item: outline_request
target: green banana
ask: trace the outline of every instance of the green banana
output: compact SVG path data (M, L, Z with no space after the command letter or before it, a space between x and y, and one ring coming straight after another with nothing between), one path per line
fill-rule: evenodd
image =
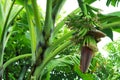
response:
M87 37L86 35L83 42L83 46L86 46L93 50L94 52L98 51L96 40L91 36L87 35Z
M79 29L79 33L78 33L80 37L84 37L87 33L89 30L87 27L83 27L83 26Z

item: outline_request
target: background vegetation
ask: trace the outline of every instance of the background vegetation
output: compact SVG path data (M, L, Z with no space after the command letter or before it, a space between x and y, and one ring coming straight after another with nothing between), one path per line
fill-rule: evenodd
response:
M120 62L119 64L120 58L120 40L114 41L106 45L104 49L109 53L107 58L103 57L100 52L96 51L97 49L96 43L100 41L101 35L89 34L88 33L93 30L97 30L109 37L113 41L113 31L120 32L120 11L107 14L103 14L99 13L99 9L95 8L90 5L97 0L78 0L79 7L64 18L61 19L59 12L63 7L66 0L47 0L46 7L46 13L43 12L41 8L37 4L36 0L0 0L0 80L4 79L5 80L61 80L81 80L79 79L88 80L120 80ZM92 41L95 45L91 45L95 50L91 50L96 53L91 55L93 55L92 61L91 59L90 65L86 73L83 73L80 69L80 59L82 58L81 53L81 47L87 44L91 44ZM107 0L106 6L112 5L113 6L117 6L120 0ZM91 36L91 35L95 37L88 40L90 41L84 43L86 36Z

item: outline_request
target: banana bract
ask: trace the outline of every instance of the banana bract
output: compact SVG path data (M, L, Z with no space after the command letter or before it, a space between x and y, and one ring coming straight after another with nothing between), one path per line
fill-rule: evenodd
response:
M84 74L86 72L90 64L92 57L94 53L94 52L98 51L97 46L97 44L94 38L93 37L88 35L89 36L85 36L81 50L81 54L80 67L81 70Z
M90 47L84 46L83 46L81 50L81 54L80 67L81 70L84 74L86 72L88 68L92 58L93 53L92 49L88 48Z

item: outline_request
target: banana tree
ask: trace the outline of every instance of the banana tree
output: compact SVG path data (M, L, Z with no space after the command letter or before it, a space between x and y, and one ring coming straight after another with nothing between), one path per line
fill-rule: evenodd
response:
M67 46L71 44L71 42L70 41L64 42L72 36L73 32L69 32L61 38L54 42L53 41L55 36L58 31L62 26L61 25L64 25L64 22L63 22L59 24L60 26L59 27L55 27L55 22L56 16L58 12L61 8L62 4L66 1L64 0L58 1L52 0L54 1L50 0L47 0L46 10L46 14L45 19L43 27L40 22L41 15L39 13L38 6L36 2L36 0L32 0L30 5L32 5L33 11L33 15L32 15L30 13L29 7L26 5L29 5L29 3L25 2L25 8L28 16L28 20L30 27L31 25L30 30L34 30L32 31L30 31L32 35L31 34L32 45L33 43L32 47L33 45L32 52L32 67L30 76L34 76L30 78L38 79L37 80L42 78L43 69L52 58L53 58L62 50ZM35 21L35 25L31 22L34 21ZM36 39L35 36L33 34L34 32L36 35ZM36 31L34 27L34 26L36 26ZM32 16L34 17L34 18L33 20ZM32 40L33 39L35 40ZM59 46L60 45L62 46Z
M53 40L55 36L59 30L64 25L64 22L63 23L63 25L57 26L55 28L55 21L57 13L59 10L64 0L58 1L52 0L54 1L48 0L47 0L46 11L45 21L43 26L41 26L40 21L41 15L37 14L39 13L38 10L36 1L30 1L33 3L31 3L33 10L34 21L36 22L35 25L37 30L36 31L37 33L36 38L36 42L35 41L32 41L32 43L36 43L36 48L32 48L33 54L32 56L33 66L30 76L33 75L33 78L38 79L42 79L42 75L47 64L58 54L67 46L74 45L71 43L80 43L81 47L82 47L81 52L81 65L80 67L82 72L86 72L87 68L88 69L90 61L94 53L98 50L97 47L97 42L99 42L101 37L105 37L106 35L110 36L107 32L106 28L108 27L108 28L112 26L112 27L117 25L120 23L118 22L114 23L114 22L107 24L103 24L101 20L100 21L101 17L93 12L99 12L99 9L97 9L89 5L89 4L93 2L89 1L78 0L79 7L81 11L78 11L79 15L78 16L74 16L71 20L71 18L66 21L68 21L67 24L69 29L71 30L62 37L56 41L54 42ZM33 19L32 18L28 20L31 27L33 27L32 22ZM26 5L26 10L29 16L27 17L29 18L31 17L28 9ZM71 38L74 34L75 38ZM75 22L73 22L74 18L75 17ZM98 17L100 18L97 19L97 16ZM62 23L62 22L60 23L61 25ZM98 22L101 21L100 23ZM70 40L72 39L73 41ZM93 18L94 16L95 18ZM72 21L73 23L72 25ZM77 20L76 18L77 17ZM78 25L75 25L76 24ZM32 36L31 37L32 39Z
M94 53L98 51L97 46L97 42L99 42L101 37L109 36L112 40L112 30L116 30L116 26L118 30L119 29L118 25L120 24L119 18L119 12L115 14L104 15L100 14L95 14L100 10L89 5L92 3L97 0L78 0L79 8L74 11L58 23L56 22L56 18L63 5L66 0L47 0L45 17L42 15L36 0L15 0L11 1L5 0L1 0L0 7L1 12L0 13L1 20L0 25L0 77L2 80L2 76L5 69L8 65L22 58L28 57L32 57L31 60L30 70L30 74L28 76L28 80L32 79L36 80L40 80L43 79L43 75L50 72L56 65L53 64L53 68L49 68L51 64L49 63L54 63L54 60L58 61L57 65L58 64L63 62L62 60L66 58L56 59L55 60L54 57L67 47L71 45L79 44L80 45L81 59L80 64L78 64L79 60L77 58L70 56L70 60L74 60L71 63L75 64L74 71L84 78L85 77L83 73L84 73L88 70L89 64ZM26 10L28 24L30 33L31 41L31 54L28 54L20 55L16 57L12 58L4 63L3 65L3 62L4 50L7 42L12 32L8 30L12 25L11 23L13 20L19 13L23 8ZM67 27L67 33L66 33L56 40L55 39L57 35L61 28L64 28L62 27ZM45 71L47 67L48 69L49 67L48 71L46 73ZM49 77L45 78L49 80ZM9 8L8 4L9 5L11 6ZM71 64L69 63L69 65L73 65ZM110 4L110 2L107 3ZM114 21L112 20L115 19ZM80 65L80 70L79 68Z

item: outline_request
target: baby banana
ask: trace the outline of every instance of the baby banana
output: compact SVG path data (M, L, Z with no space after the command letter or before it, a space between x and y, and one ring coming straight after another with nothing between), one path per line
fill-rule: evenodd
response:
M78 33L80 37L83 37L88 33L89 29L89 28L82 26L79 31L79 33Z

